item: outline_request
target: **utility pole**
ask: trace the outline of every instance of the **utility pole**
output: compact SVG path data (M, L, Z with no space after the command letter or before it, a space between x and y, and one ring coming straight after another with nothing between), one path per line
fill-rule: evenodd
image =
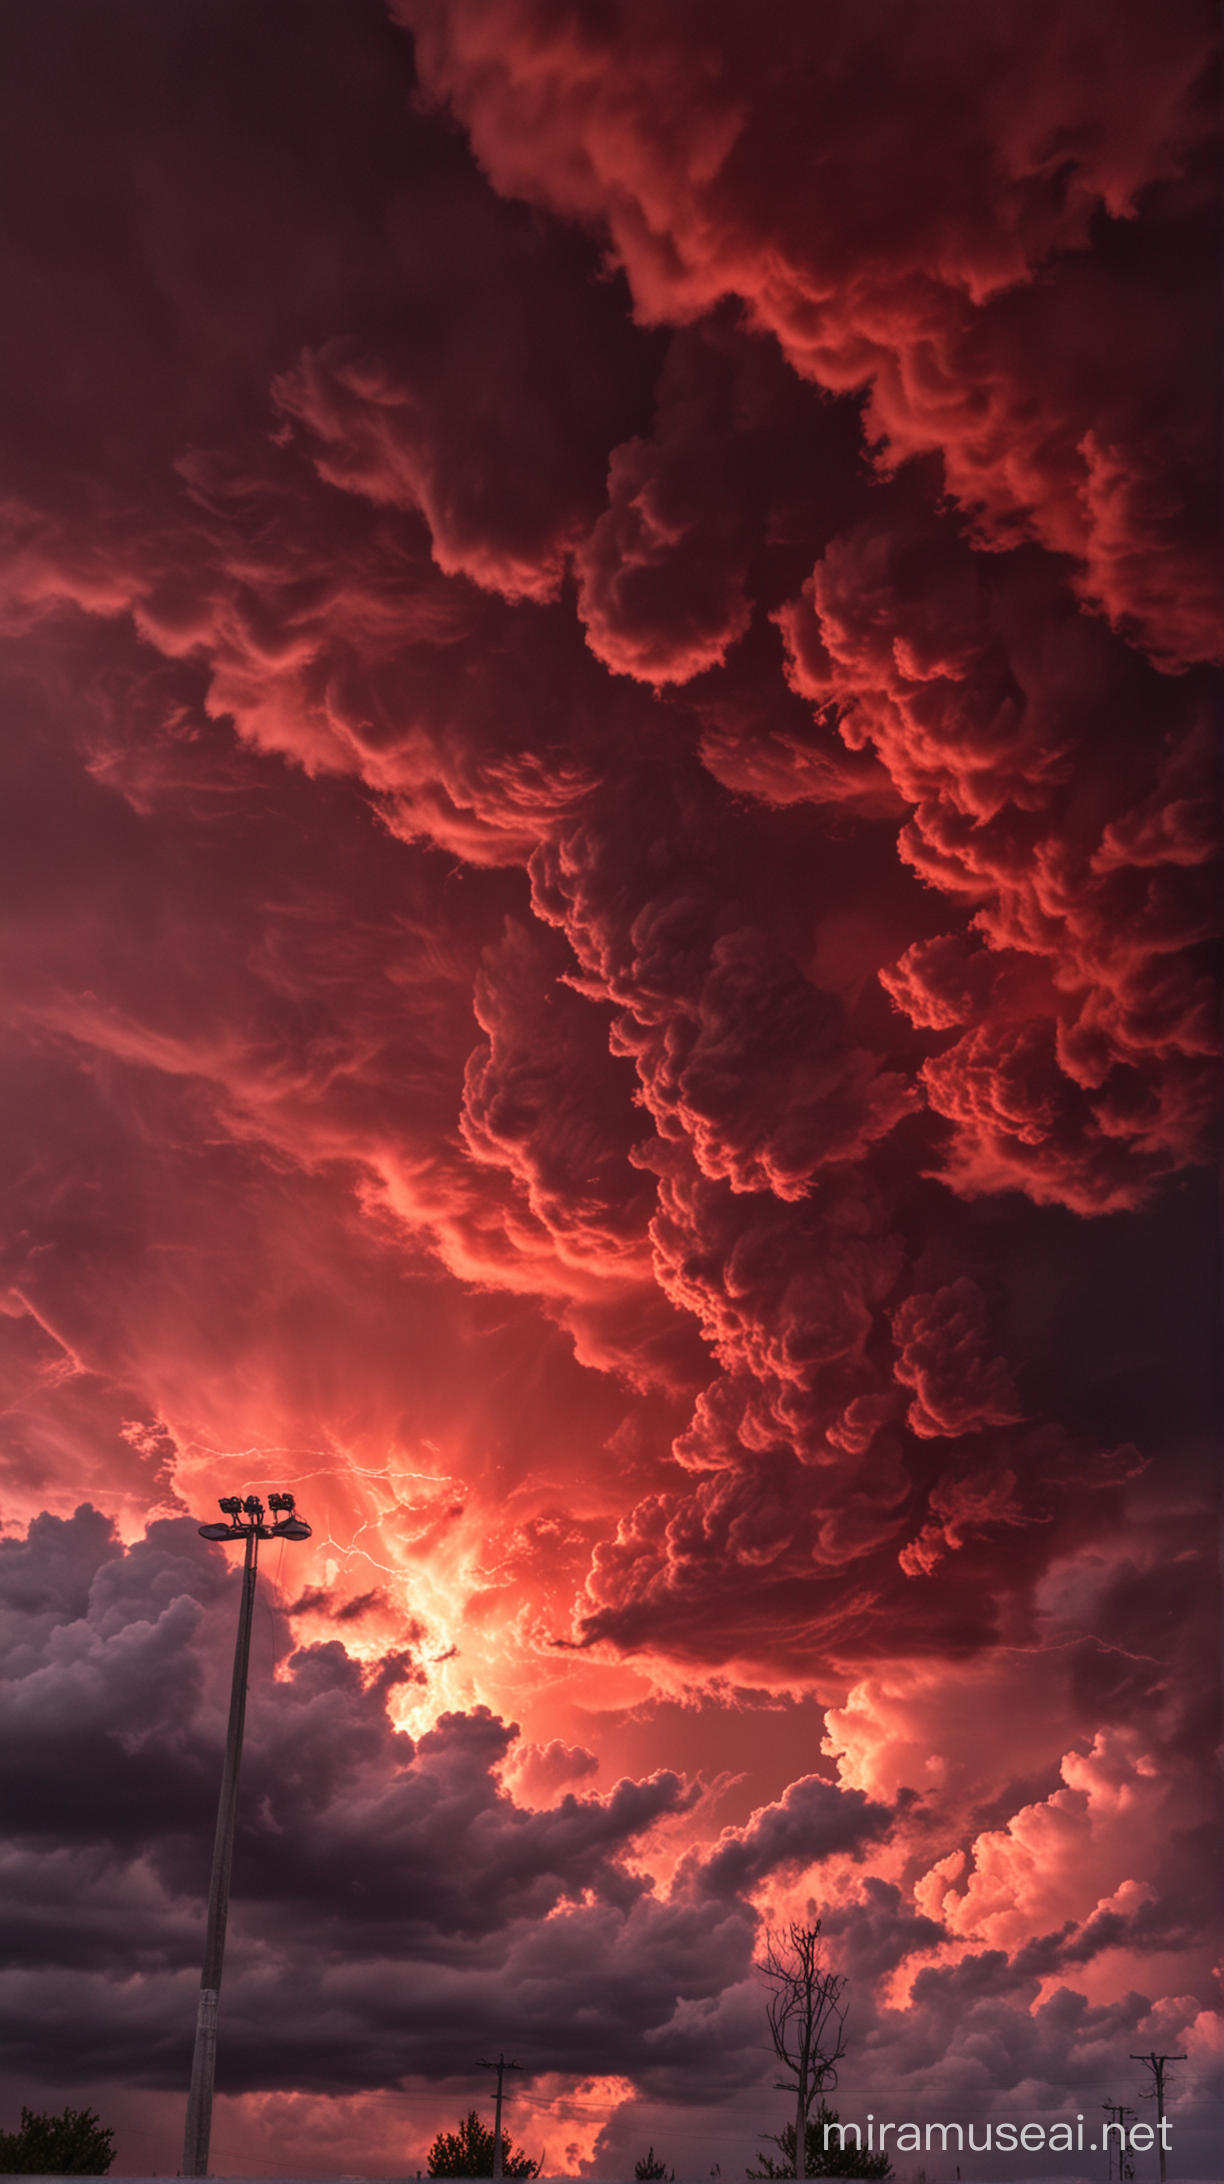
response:
M1159 2165L1160 2184L1166 2184L1166 2141L1164 2099L1164 2070L1167 2063L1180 2061L1188 2059L1185 2053L1176 2055L1151 2053L1141 2055L1132 2054L1130 2059L1142 2062L1150 2068L1153 2082L1151 2096L1156 2099L1158 2119Z
M493 2161L493 2179L500 2179L504 2176L502 2125L503 2088L504 2073L508 2070L522 2070L523 2066L514 2061L507 2062L502 2052L495 2064L481 2059L480 2067L495 2071L497 2077Z
M219 1506L230 1521L199 1526L200 1536L213 1541L244 1540L245 1555L226 1745L211 1872L206 1937L185 2128L182 2176L207 2176L215 2073L219 1997L227 1923L239 1770L243 1740L251 1632L256 1585L258 1541L275 1538L301 1540L311 1536L311 1527L296 1515L292 1494L270 1494L268 1507L275 1513L272 1525L264 1524L264 1505L254 1496L221 1498Z
M1118 2166L1119 2184L1125 2184L1125 2180L1134 2176L1133 2164L1127 2160L1126 2131L1126 2118L1134 2119L1137 2113L1125 2105L1106 2101L1101 2104L1113 2124L1120 2127L1121 2133L1118 2156ZM1113 2142L1106 2138L1109 2179L1113 2177Z

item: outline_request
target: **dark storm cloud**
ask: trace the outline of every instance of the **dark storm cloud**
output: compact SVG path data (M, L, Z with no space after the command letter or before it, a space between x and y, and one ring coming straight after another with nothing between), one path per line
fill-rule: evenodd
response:
M916 529L895 518L869 522L831 546L797 603L783 612L798 686L819 702L844 705L843 733L878 750L914 808L898 844L904 858L966 908L984 945L965 953L955 933L915 945L882 980L915 1024L932 1030L969 1028L922 1067L931 1104L954 1124L947 1175L966 1194L1011 1186L1088 1213L1137 1202L1154 1177L1191 1157L1211 1124L1214 1101L1207 982L1196 950L1211 926L1211 754L1204 730L1202 685L1154 674L1075 610L1063 587L1027 556L987 558L924 519Z
M353 1163L347 1177L427 1240L456 1274L544 1298L587 1362L679 1395L700 1381L694 1322L721 1366L675 1448L702 1483L628 1512L594 1564L583 1633L643 1643L642 1602L667 1608L655 1630L697 1655L776 1619L760 1576L727 1618L716 1588L744 1570L815 1588L813 1572L858 1564L864 1580L843 1597L847 1632L890 1597L897 1634L914 1620L906 1582L978 1536L1047 1522L1058 1435L940 1454L939 1439L1016 1418L1008 1361L952 1341L902 1430L896 1395L920 1369L907 1262L958 1216L930 1194L916 1222L913 1171L930 1165L966 1196L1013 1187L1084 1212L1129 1204L1198 1151L1206 1096L1198 684L1160 675L1080 611L1062 565L1036 546L985 555L934 501L940 479L918 466L884 486L859 466L854 403L829 403L829 388L871 383L878 404L905 345L905 269L921 262L961 391L990 379L959 319L1060 252L1079 265L1094 202L1128 221L1142 183L1193 158L1200 38L1187 11L1163 61L1161 116L1129 144L1063 88L1079 179L1059 210L1031 135L1045 95L1034 55L1012 79L1013 25L969 45L947 94L963 161L992 178L980 219L946 215L946 173L882 254L879 296L851 295L846 327L801 339L791 286L771 303L718 241L736 201L763 245L769 221L740 123L694 88L667 123L682 167L687 132L729 160L711 200L709 281L752 306L748 323L728 305L659 345L631 329L594 246L488 189L439 122L406 112L369 19L335 71L329 16L300 64L347 142L372 133L372 156L342 203L363 247L314 286L293 251L260 303L261 406L201 347L210 430L184 406L135 528L121 476L101 465L86 503L43 485L16 512L10 584L28 614L61 597L96 612L121 608L251 747L363 783L393 831L485 866L529 865L539 933L489 891L445 968L420 974L442 1034L426 1053L390 1008L405 976L393 918L364 949L320 889L303 952L301 878L286 870L290 912L249 902L219 955L203 904L191 916L206 962L190 1006L133 977L121 1021L87 978L49 1000L43 962L28 965L22 1001L30 1031L141 1069L170 1132L166 1076L207 1084L194 1132L274 1143L278 1159ZM193 116L170 207L154 214L143 181L169 155L137 137L131 185L146 225L115 251L118 281L167 282L162 221L179 237L172 299L188 322L256 312L257 270L239 250L222 296L199 273L227 205L257 206L269 237L285 222L284 189L260 168L234 174L220 208L197 185L216 142ZM795 689L837 720L845 765L816 759L769 653L765 729L709 684L711 666L762 608L783 626ZM461 6L442 25L423 10L421 57L430 86L451 89L496 182L515 112L519 11L508 16L499 92L461 88L472 23ZM90 752L95 776L170 831L182 767L166 717L135 738L122 695L123 728ZM695 316L684 275L651 274L617 223L654 157L637 139L623 201L569 203L547 164L575 123L560 52L553 138L534 144L544 198L609 221L656 317ZM825 218L806 245L779 210L784 287L845 247ZM851 382L818 366L871 310L894 314ZM617 54L645 96L658 30L626 10ZM1004 149L989 157L967 86L977 71L1011 121ZM904 142L913 84L892 53L877 93ZM1109 79L1129 99L1149 48L1131 19ZM421 892L418 933L459 923L441 871ZM788 832L787 807L803 794L846 803L834 822ZM897 806L903 855L951 901L943 916L896 875ZM162 30L151 72L185 70L191 27ZM956 1605L934 1627L981 1643L995 1616ZM577 574L598 666L557 583L568 552ZM276 26L231 28L266 74ZM843 34L858 66L878 57L876 20ZM697 678L692 710L633 685ZM1054 484L1043 472L1036 536L1057 531ZM90 106L81 159L98 162L107 123ZM305 235L325 214L314 182L294 218ZM846 965L847 895L865 929ZM33 1300L47 1279L32 1252L21 1269ZM968 461L956 412L940 445ZM467 1059L459 1151L455 1068ZM883 1010L877 973L912 1022ZM763 787L751 810L725 783ZM472 997L487 1041L470 1052Z
M577 218L608 238L646 322L692 321L728 296L740 297L802 375L833 391L869 387L865 430L889 464L938 448L951 491L995 545L1028 535L1080 562L1082 591L1174 663L1199 657L1219 641L1211 601L1212 530L1202 471L1212 433L1207 287L1195 276L1171 294L1181 251L1198 266L1214 203L1209 173L1214 19L1200 0L1185 0L1157 21L1143 5L1005 6L990 13L948 0L936 30L883 4L836 11L824 21L818 55L802 0L774 10L766 38L731 0L658 14L641 0L619 0L596 20L544 0L396 0L394 13L415 31L423 87L458 113L497 188ZM1173 371L1186 398L1173 412L1163 398ZM1205 337L1181 347L1188 317Z
M397 0L181 11L51 0L5 22L8 192L3 536L13 1191L4 1322L22 1373L8 1479L30 1539L3 1539L11 1959L0 1984L21 2069L181 2082L191 2017L236 1583L179 1516L125 1551L79 1497L113 1469L126 1527L242 1458L309 1478L316 1533L292 1589L314 1646L275 1635L249 1723L226 2008L232 2086L380 2086L520 2029L537 2069L625 2072L663 2098L762 2080L751 1893L817 1892L859 1992L874 2068L929 2097L1101 2068L1120 2040L1201 2043L1192 2000L1094 2004L1038 1979L1130 1980L1177 1947L1185 1998L1205 1992L1202 1910L1207 1375L1190 1360L1209 1249L1199 1190L1211 1108L1212 598L1209 13L1196 0L849 6L745 12L735 1ZM600 1668L828 1691L840 1788L809 1770L710 1847L675 1772L599 1787L565 1694ZM435 1670L458 1658L466 1692L522 1692L528 1752L496 1706L445 1704ZM438 1717L415 1746L387 1718L397 1690ZM646 1877L660 1842L679 1863L666 1893Z
M810 1776L791 1783L781 1801L758 1811L747 1829L726 1831L717 1847L695 1868L701 1887L716 1895L747 1893L780 1868L804 1869L836 1853L859 1852L886 1833L892 1821L887 1809L870 1801L859 1792L845 1792L820 1777Z
M605 1799L567 1796L551 1812L520 1811L494 1780L517 1733L487 1711L444 1715L417 1746L391 1730L384 1709L386 1683L361 1671L336 1640L291 1654L288 1677L268 1684L252 1713L244 1760L244 1857L249 1891L266 1900L326 1901L353 1923L416 1924L441 1934L479 1935L590 1892L628 1906L643 1886L615 1863L618 1854L660 1816L683 1807L683 1786L674 1773L617 1785ZM86 1602L64 1597L81 1554L112 1546L94 1511L84 1509L68 1524L44 1517L26 1543L0 1541L0 1572L13 1634L0 1712L11 1767L2 1812L12 1838L104 1846L121 1858L147 1854L172 1887L199 1880L199 1843L213 1795L224 1661L209 1679L195 1641L206 1607L235 1604L236 1573L220 1570L189 1519L155 1523L146 1540L96 1567ZM83 1768L92 1786L88 1802L79 1795Z
M386 1719L387 1677L365 1676L335 1641L292 1653L279 1680L256 1679L249 1706L237 1842L227 2010L239 2083L377 2083L410 2068L445 2069L449 2044L512 2005L539 2068L589 2069L602 2044L661 2085L692 2060L684 2010L698 2001L723 2014L730 2069L752 2080L758 2061L745 2035L751 2009L718 1998L747 1975L756 1916L739 1891L784 1864L806 1864L878 1837L886 1812L825 1782L803 1782L681 1877L665 1899L637 1865L653 1823L693 1803L679 1778L668 1771L536 1811L517 1805L499 1781L517 1732L486 1710L447 1714L415 1745ZM0 1541L4 1609L5 1867L12 1912L6 1924L4 1991L9 2057L45 2075L58 2040L70 2040L78 2071L108 2068L120 2045L145 2043L139 2077L173 2081L186 2037L218 1770L237 1579L187 1520L161 1521L126 1551L95 1511L38 1520L26 1541ZM95 1979L124 1967L142 1974L143 2000L92 2029ZM581 1774L589 1754L551 1754L551 1775Z
M826 1859L867 1853L894 1821L885 1806L812 1776L683 1864L665 1896L638 1869L652 1822L684 1807L682 1783L668 1772L536 1812L519 1807L498 1780L515 1732L486 1711L447 1715L417 1744L390 1729L385 1688L330 1643L292 1654L284 1681L256 1678L249 1707L225 2006L225 2087L375 2087L411 2071L452 2075L457 2053L512 2021L536 2071L622 2070L656 2098L675 2098L716 2063L724 2098L762 2077L761 1992L751 1973L757 1918L742 1893L786 1872L815 1873ZM201 1936L200 1904L216 1785L236 1580L185 1520L154 1524L147 1538L122 1551L95 1511L39 1520L27 1541L0 1541L7 1632L5 1739L21 1766L6 1778L5 2050L11 2065L54 2083L68 2056L78 2078L116 2069L146 2085L176 2085L184 2068ZM853 1978L868 2045L906 2071L948 2066L969 2021L999 2049L992 2084L1001 2092L1047 2049L1023 2029L1034 1972L1069 1970L1125 1939L1159 1947L1169 1939L1168 1917L1110 1913L1021 1948L918 1972L911 2015L871 2010L873 1982L947 1938L941 1925L910 1910L897 1887L870 1877L825 1921L829 1946ZM119 1970L128 1974L118 2008L105 2001ZM555 1755L557 1783L584 1755Z

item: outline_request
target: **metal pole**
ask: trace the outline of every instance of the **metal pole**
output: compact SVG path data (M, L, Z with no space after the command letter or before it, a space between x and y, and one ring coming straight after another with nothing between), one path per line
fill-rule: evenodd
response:
M219 1995L227 1925L239 1768L243 1741L250 1644L257 1571L258 1527L254 1522L246 1533L243 1585L236 1642L227 1737L211 1874L207 1928L184 2140L182 2175L196 2177L207 2176L215 2073Z
M497 2085L495 2107L495 2127L493 2161L493 2178L497 2180L503 2177L502 2107L503 2101L503 2084L505 2061L504 2052L499 2055L497 2070Z

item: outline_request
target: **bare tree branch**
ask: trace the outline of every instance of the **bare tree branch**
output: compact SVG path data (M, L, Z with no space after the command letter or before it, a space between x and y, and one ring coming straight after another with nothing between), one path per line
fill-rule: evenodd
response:
M763 1956L755 1966L772 1988L766 2007L774 2054L789 2075L776 2086L796 2095L796 2178L806 2176L806 2124L813 2100L837 2085L837 2064L844 2056L847 2006L841 1999L848 1980L824 1965L819 1921L807 1927L792 1922L786 1929L767 1929Z

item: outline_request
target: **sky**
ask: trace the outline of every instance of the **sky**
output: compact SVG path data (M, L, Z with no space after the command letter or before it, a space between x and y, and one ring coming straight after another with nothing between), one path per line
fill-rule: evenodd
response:
M785 2121L755 1964L770 1929L815 1919L850 2002L841 2114L985 2124L1155 2113L1135 2053L1170 2053L1171 2177L1219 2176L1220 1949L1210 1761L1216 1730L1215 708L1218 697L1214 11L1193 0L770 0L48 1L4 11L0 570L5 941L1 2129L31 2107L95 2106L128 2174L178 2168L236 1613L238 1556L197 1536L221 1494L292 1490L313 1535L262 1560L220 2031L212 2167L226 2174L411 2174L513 2055L509 2131L554 2174L625 2177L651 2144L682 2177L737 2177ZM1069 2172L1066 2156L989 2157L982 2177Z

